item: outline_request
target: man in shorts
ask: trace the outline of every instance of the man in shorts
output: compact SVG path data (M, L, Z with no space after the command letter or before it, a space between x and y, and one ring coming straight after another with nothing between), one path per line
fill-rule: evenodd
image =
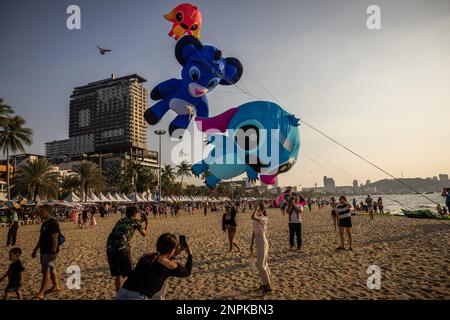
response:
M43 222L41 226L39 239L33 251L32 258L36 258L38 250L40 253L40 259L42 278L41 287L38 294L35 297L36 300L44 300L44 294L47 294L60 291L55 267L56 265L56 260L59 250L59 244L60 228L56 219L52 218L52 208L48 205L44 205L39 208L39 215ZM53 285L51 289L47 290L46 289L51 280Z
M133 268L132 265L130 242L135 231L137 230L143 236L147 236L148 220L146 217L144 226L142 226L141 221L140 212L136 206L126 207L126 217L119 220L114 227L107 240L107 257L110 268L111 275L115 278L116 291L119 291L125 279L131 273Z

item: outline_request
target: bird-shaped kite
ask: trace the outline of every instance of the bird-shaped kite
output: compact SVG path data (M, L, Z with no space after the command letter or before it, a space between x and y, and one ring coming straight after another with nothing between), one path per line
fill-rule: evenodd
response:
M170 31L168 36L173 37L177 40L182 36L186 34L195 36L198 39L200 39L200 33L202 25L202 17L201 12L198 7L189 3L185 3L177 6L169 13L163 16L165 19L173 23L172 29Z
M102 48L98 46L96 47L98 48L101 55L105 55L107 53L112 51L110 49Z

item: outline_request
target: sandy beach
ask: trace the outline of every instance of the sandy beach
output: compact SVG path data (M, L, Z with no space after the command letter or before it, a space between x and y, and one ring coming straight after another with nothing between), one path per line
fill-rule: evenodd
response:
M184 212L180 218L150 219L149 225L150 237L144 238L136 233L132 242L134 263L143 253L154 251L156 238L163 232L186 234L194 255L194 266L192 276L186 279L169 279L166 299L380 299L450 299L450 222L419 220L393 216L376 216L375 221L369 221L368 216L360 215L353 217L354 251L335 252L339 238L333 227L329 208L303 213L303 256L288 254L288 238L287 217L282 215L278 209L269 210L269 223L270 267L273 274L273 293L265 296L258 290L259 280L257 270L250 267L248 256L251 233L250 211L239 214L237 239L242 248L241 252L226 253L227 237L221 230L221 213L209 213L206 217L198 210L191 217ZM75 224L67 222L60 224L66 239L59 256L57 268L63 290L59 293L46 296L46 299L79 299L83 300L110 299L114 296L113 280L110 276L105 251L106 238L119 216L115 215L107 219L97 218L98 226L76 231ZM17 245L23 249L22 260L26 269L24 283L24 299L31 299L38 290L40 284L39 259L31 259L31 253L39 235L39 225L20 226ZM366 270L369 265L377 265L382 269L381 290L369 290L366 285L367 277ZM70 265L78 265L81 270L81 290L70 290L65 286L68 276L65 272ZM0 254L0 269L3 274L8 267L7 250L2 242ZM1 241L6 242L7 228L0 228ZM184 263L184 254L177 259ZM7 285L4 280L2 289Z

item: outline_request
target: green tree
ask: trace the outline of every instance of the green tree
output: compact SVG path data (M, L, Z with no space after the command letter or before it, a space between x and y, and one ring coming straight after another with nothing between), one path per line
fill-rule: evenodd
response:
M62 179L60 187L61 191L61 193L66 195L71 193L80 191L81 183L81 182L78 175L76 174L71 174L69 175L65 175Z
M125 170L124 177L125 181L129 182L130 186L132 187L134 192L137 193L138 181L140 175L143 170L143 166L138 162L137 161L133 161L128 163ZM129 192L131 190L127 190L128 192L125 192L128 194Z
M8 105L4 103L2 98L0 98L0 127L3 127L7 122L7 121L14 113L13 109Z
M86 161L82 161L81 163L73 167L73 171L77 174L80 181L80 185L84 195L84 201L87 201L88 196L91 191L100 192L104 190L105 186L105 179L101 172L99 166L92 162Z
M138 182L142 189L143 192L144 190L147 194L147 200L149 200L148 195L151 191L151 190L157 186L157 177L154 169L149 167L143 167L138 178Z
M191 170L191 165L186 162L187 161L183 161L177 166L177 170L176 175L181 178L180 186L182 191L183 185L183 180L185 176L188 177L189 177L192 175Z
M39 158L24 166L17 171L17 175L14 180L13 191L26 196L34 201L39 197L41 199L45 198L50 199L57 199L59 188L59 173L53 169L47 159Z
M11 198L10 185L10 153L25 152L25 148L24 145L32 145L32 135L33 133L31 129L24 127L26 122L21 116L15 116L11 118L5 118L2 126L0 132L0 146L4 155L6 155L7 165L6 171L7 183L7 190L8 200L12 199Z

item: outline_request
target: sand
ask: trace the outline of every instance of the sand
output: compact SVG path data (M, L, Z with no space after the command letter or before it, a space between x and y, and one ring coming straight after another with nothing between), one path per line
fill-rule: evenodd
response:
M299 257L288 253L288 238L287 217L282 215L278 209L269 209L269 225L270 265L273 275L272 284L274 292L264 297L258 289L260 283L257 271L250 267L248 256L251 233L250 212L239 213L237 239L242 248L242 252L227 253L227 238L221 230L221 213L209 213L206 218L199 210L191 217L184 212L180 218L151 219L149 226L150 236L145 238L136 233L132 242L134 263L144 253L153 251L157 236L165 232L186 234L195 256L192 277L183 279L169 279L166 299L450 299L450 222L445 221L419 220L393 216L377 216L373 222L365 215L353 217L354 252L347 251L337 252L338 236L333 227L329 208L303 213L303 255ZM45 299L112 299L114 295L114 285L109 273L105 252L106 238L119 216L115 215L107 219L97 218L98 226L76 231L74 223L60 223L66 239L57 262L60 282L63 289L60 293L47 295ZM25 267L24 292L25 299L30 299L37 293L40 283L39 264L38 259L31 259L31 253L39 234L39 225L20 226L17 245L24 250L22 258ZM369 275L365 272L370 264L381 267L381 290L368 290L366 282ZM81 270L81 289L67 289L66 282L69 274L65 273L69 265L78 265ZM0 247L0 271L6 271L8 264L6 247ZM0 239L6 242L7 228L0 228ZM180 256L178 260L184 262L186 256ZM2 284L3 289L6 285L6 279Z

